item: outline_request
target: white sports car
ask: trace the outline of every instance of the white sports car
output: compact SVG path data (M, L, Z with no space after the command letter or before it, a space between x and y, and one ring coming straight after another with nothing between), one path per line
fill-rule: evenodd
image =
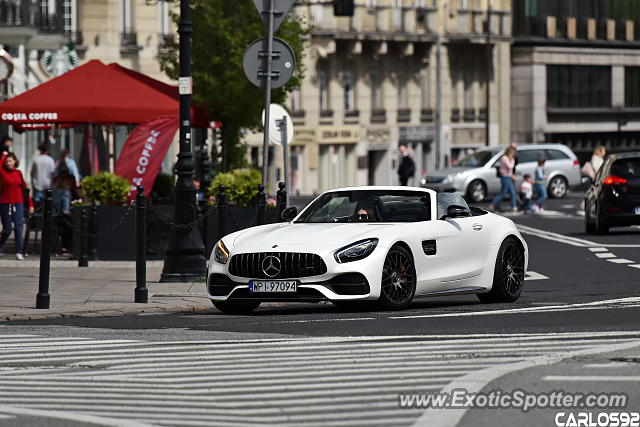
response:
M282 216L285 222L248 228L226 236L216 243L210 260L207 284L209 296L215 307L226 313L246 313L258 307L262 301L317 301L328 300L339 305L360 301L375 301L384 309L402 309L408 306L414 297L474 293L484 302L513 302L521 295L528 258L528 251L526 243L510 219L468 206L462 197L454 193L439 193L423 188L370 186L337 189L323 193L298 214L295 207L286 209Z

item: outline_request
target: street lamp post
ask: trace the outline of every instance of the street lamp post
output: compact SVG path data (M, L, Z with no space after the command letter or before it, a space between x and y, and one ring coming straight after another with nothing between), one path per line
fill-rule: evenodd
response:
M491 90L490 86L491 82L492 64L493 59L491 41L491 24L492 8L490 3L487 10L486 37L486 47L485 45L486 53L486 91L485 95L486 99L485 128L485 145L490 146L490 128Z
M194 177L194 162L192 150L191 125L190 115L191 105L191 41L192 25L190 17L190 8L188 0L180 0L180 19L178 27L179 38L179 63L180 73L179 84L180 106L180 135L178 160L175 167L178 177L175 190L174 223L165 256L161 282L187 282L206 275L206 262L204 254L204 247L197 222L197 214L196 191L193 181Z

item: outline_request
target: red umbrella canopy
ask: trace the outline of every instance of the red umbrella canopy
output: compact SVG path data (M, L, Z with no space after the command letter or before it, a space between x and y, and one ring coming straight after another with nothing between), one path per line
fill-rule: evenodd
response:
M0 121L18 125L29 123L140 123L159 116L177 116L179 112L179 104L174 97L97 60L93 60L83 65L0 104Z

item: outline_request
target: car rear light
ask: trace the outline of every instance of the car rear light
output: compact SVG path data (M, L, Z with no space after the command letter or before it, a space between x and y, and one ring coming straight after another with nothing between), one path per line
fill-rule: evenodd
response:
M607 209L608 212L620 212L622 209L620 207L614 206L608 206Z
M625 178L620 177L612 175L605 178L604 183L604 185L614 185L627 184L627 179Z
M576 159L573 162L573 166L580 166L580 161Z

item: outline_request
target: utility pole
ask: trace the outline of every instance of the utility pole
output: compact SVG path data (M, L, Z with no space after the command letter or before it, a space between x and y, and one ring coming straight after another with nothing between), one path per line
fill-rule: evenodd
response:
M191 43L192 25L190 14L189 0L180 0L180 19L178 29L179 37L179 65L180 71L179 84L180 106L180 135L178 160L175 167L178 177L175 190L174 221L176 225L172 227L170 239L165 256L161 282L187 282L206 275L206 260L204 254L204 247L198 225L187 227L176 227L182 225L193 224L197 218L196 190L193 182L194 178L194 162L192 150L191 125L190 117L192 85L191 80Z
M265 110L263 140L263 157L262 178L262 182L266 189L268 189L268 172L269 150L269 129L270 112L272 81L271 76L273 69L273 44L274 22L274 16L275 12L274 7L274 0L269 0L268 23L266 71L264 105Z
M491 82L492 64L493 59L492 55L491 36L491 22L492 10L490 2L487 10L486 33L486 95L486 103L485 126L485 145L490 146L490 113L491 109L490 100L491 93L490 86Z
M440 169L443 165L442 129L441 98L441 52L441 34L436 34L436 68L435 113L435 145L436 161L435 168Z

